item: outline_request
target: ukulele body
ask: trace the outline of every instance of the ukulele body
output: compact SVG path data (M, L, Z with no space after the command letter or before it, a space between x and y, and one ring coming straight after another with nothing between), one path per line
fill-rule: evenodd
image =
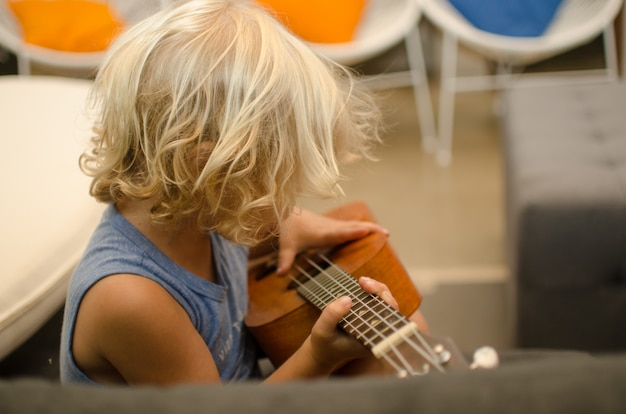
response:
M246 324L261 348L275 366L279 366L297 350L308 336L320 313L318 309L299 295L289 276L277 276L274 271L275 267L271 262L255 267L249 272L248 285L250 302L249 311L246 317ZM325 253L330 260L355 277L367 276L386 284L398 302L400 312L407 317L416 311L421 302L421 296L383 234L373 233L364 238L341 245ZM372 214L364 203L354 202L342 206L326 214L327 216L345 220L352 219L367 221L374 221Z

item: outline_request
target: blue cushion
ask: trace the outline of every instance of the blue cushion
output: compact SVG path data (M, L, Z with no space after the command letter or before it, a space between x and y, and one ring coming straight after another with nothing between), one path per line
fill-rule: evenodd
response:
M501 35L523 37L534 37L542 35L552 20L562 0L449 0L452 5L471 23L479 29Z

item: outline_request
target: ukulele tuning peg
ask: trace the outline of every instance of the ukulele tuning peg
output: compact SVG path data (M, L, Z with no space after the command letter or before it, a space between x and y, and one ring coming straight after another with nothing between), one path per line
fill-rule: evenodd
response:
M444 365L446 364L451 360L452 356L451 352L446 349L442 344L438 344L433 347L433 350L436 354L438 358L440 364Z
M499 357L497 351L492 347L488 346L484 346L476 350L473 355L473 361L470 366L471 369L492 369L498 367L499 363Z

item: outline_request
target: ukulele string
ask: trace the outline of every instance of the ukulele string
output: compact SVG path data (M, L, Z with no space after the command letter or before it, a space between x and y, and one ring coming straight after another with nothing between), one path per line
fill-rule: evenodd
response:
M300 288L306 291L309 295L322 303L327 304L322 297L309 288L303 283L296 278L290 275L291 280L297 284ZM405 369L401 367L386 354L384 354L383 357L398 373ZM313 281L319 286L319 282L318 284L311 275L298 265L296 264L295 266L298 271L309 279ZM364 335L363 338L368 345L373 346L372 340ZM358 328L352 324L352 322L344 318L347 324L354 329ZM355 314L354 311L350 310L350 313Z
M428 347L428 343L422 348L394 326L387 320L383 318L378 318L416 351L420 354L422 358L441 371L443 371L438 362L436 355L427 353ZM351 296L361 305L371 312L377 314L375 310L364 301L358 297L347 287L328 274L327 270L321 268L307 257L307 261L321 273L327 276L329 281L345 291ZM360 321L379 337L384 339L388 337L386 336L367 320L351 309L350 313ZM403 365L406 371L413 372L410 368L410 364L398 349L394 343L390 343L390 348ZM326 287L321 284L311 275L299 266L298 266L301 273L332 297L335 296ZM371 295L367 297L373 298L377 301L379 306L383 306L398 316L397 311L391 307L385 302L375 296ZM318 254L322 259L341 273L346 275L345 271L337 266L321 254ZM402 370L386 353L382 357L399 372ZM325 302L322 298L310 289L305 286L302 287L323 303ZM358 327L352 324L352 322L345 317L344 321L358 332ZM364 338L368 344L372 345L372 340L364 336ZM415 335L421 337L418 331L413 329ZM363 291L360 292L367 294ZM347 276L352 277L348 274Z
M419 343L417 343L407 336L402 332L398 332L397 328L393 325L389 325L392 330L400 335L400 336L413 350L417 352L432 365L440 371L444 372L443 368L439 362L439 358L433 348L426 340L423 334L419 330L414 327L411 330L412 334L418 339ZM319 257L323 259L328 265L334 268L338 271L352 277L339 266L324 255L320 253L317 253ZM369 295L372 297L382 306L387 308L401 318L406 319L404 316L394 309L379 297L374 295ZM325 273L327 272L321 269L317 266L314 266ZM430 358L424 354L425 351L429 354ZM335 282L338 283L334 278L330 278ZM383 322L388 323L384 319Z
M416 344L402 332L399 331L385 319L378 318L385 324L416 351L421 357L442 372L443 370L436 361L436 355L425 355L426 351ZM397 363L386 353L381 356L399 373L405 371L416 375L416 371L411 368L411 364L406 359L393 342L388 345L403 367L399 367ZM350 310L350 314L354 316L359 320L371 331L384 340L389 337L385 335L367 320L354 311L354 308ZM327 271L321 268L316 263L308 262L319 271L327 276L328 280L344 290L349 294L355 294L345 286L329 275ZM332 297L333 293L328 290L313 277L301 268L301 272ZM393 313L398 316L397 312L385 302L375 297L370 295L369 298L373 298L378 301L378 306L382 306ZM358 305L363 306L372 313L376 314L376 311L366 303L354 295ZM358 332L359 327L352 324L350 320L343 318L346 323ZM362 335L368 344L372 345L372 340ZM340 267L334 267L340 272L349 277ZM317 294L318 301L325 302ZM367 292L361 290L361 293L367 295ZM315 295L310 289L306 289L311 293Z
M388 323L387 319L381 318L392 330L402 338L405 343L418 353L435 368L442 372L445 372L439 361L439 359L432 347L426 340L419 330L413 327L411 331L414 336L420 341L417 343L394 326ZM371 298L378 302L378 305L386 308L400 318L406 320L405 317L376 295L369 295L358 287L356 287ZM319 257L336 270L341 273L354 278L324 255L320 253L317 253ZM318 266L313 264L316 268L327 275L334 282L342 287L336 279L329 276L327 272ZM400 352L396 350L394 345L394 350L396 353ZM403 358L399 354L398 358ZM349 294L351 292L347 288ZM368 305L361 301L366 306ZM430 355L425 355L426 352Z

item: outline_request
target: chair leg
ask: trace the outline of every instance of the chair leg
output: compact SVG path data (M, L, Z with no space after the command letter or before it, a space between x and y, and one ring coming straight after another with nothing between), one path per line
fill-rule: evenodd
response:
M457 57L457 50L458 48L456 36L448 32L444 31L443 38L441 67L439 109L438 118L438 130L439 134L436 158L438 163L443 166L449 165L452 157L452 141L454 117L456 85Z
M18 74L26 76L31 75L31 66L30 59L24 54L20 51L18 50L16 53L17 62Z
M609 81L614 81L620 78L620 76L617 53L617 48L614 29L612 23L605 28L603 32L603 41L605 61L605 66L607 70L607 76Z
M406 37L405 44L414 96L420 126L422 141L422 147L424 151L430 153L436 150L437 137L433 109L428 80L426 67L424 59L422 43L419 32L419 26L417 23Z

